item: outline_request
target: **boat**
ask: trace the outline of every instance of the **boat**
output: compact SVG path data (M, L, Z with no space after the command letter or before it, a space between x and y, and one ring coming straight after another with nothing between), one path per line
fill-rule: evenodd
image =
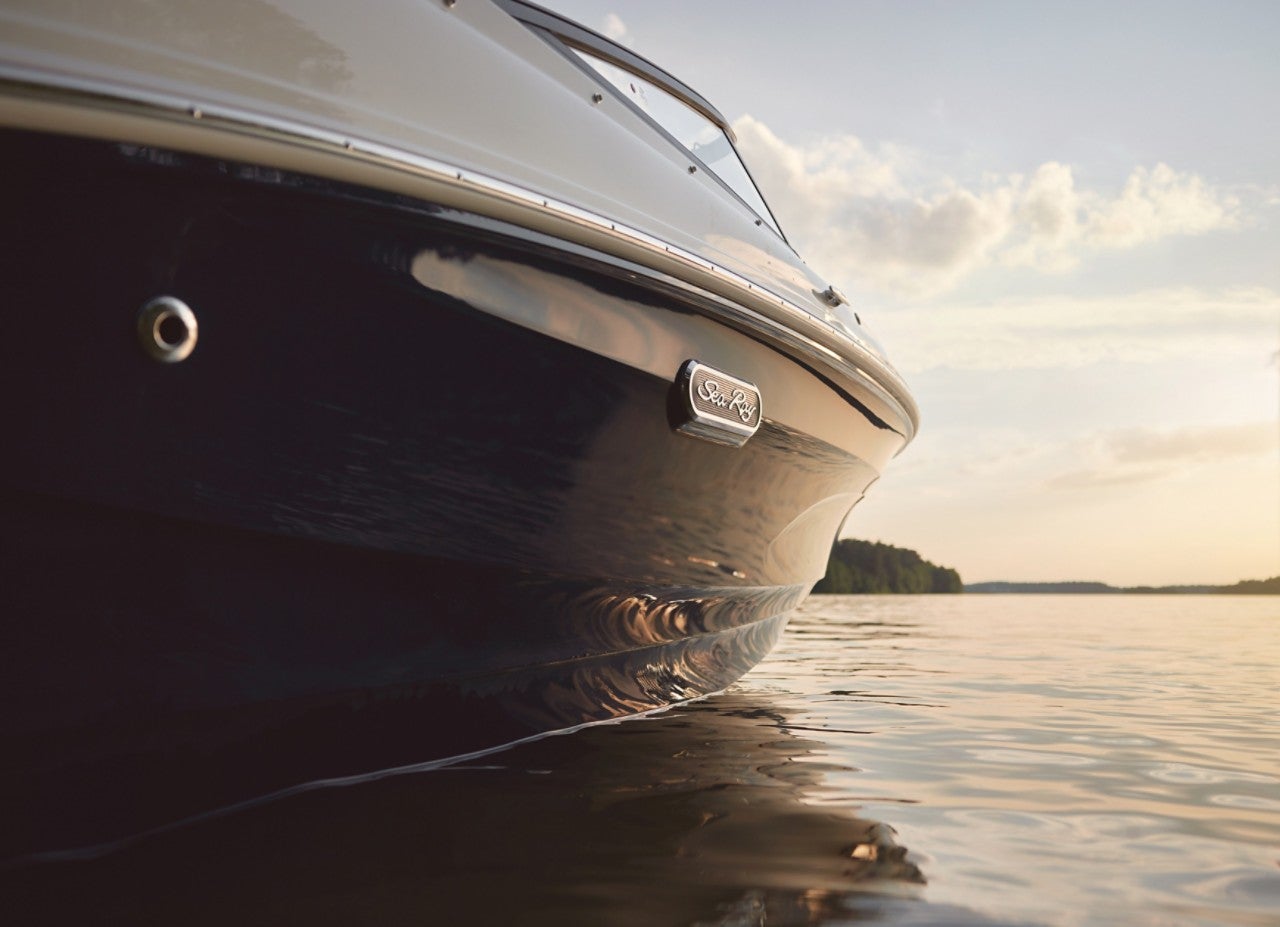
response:
M638 713L722 690L764 657L819 577L845 517L918 428L911 392L839 289L813 273L793 250L736 152L731 124L692 88L620 44L524 0L386 0L373 11L297 0L240 0L231 8L186 0L0 1L0 135L5 153L3 229L0 504L3 856L18 859L97 845L297 785L462 755L526 737Z

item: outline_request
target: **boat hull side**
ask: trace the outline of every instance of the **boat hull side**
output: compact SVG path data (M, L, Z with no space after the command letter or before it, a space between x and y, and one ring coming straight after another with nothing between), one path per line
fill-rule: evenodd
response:
M2 679L6 706L0 801L5 821L0 858L77 849L117 839L314 780L353 776L482 750L547 731L615 718L718 691L746 672L770 650L805 589L673 588L548 576L460 562L355 549L27 496L3 498L6 624Z
M1 586L6 797L35 796L10 816L35 823L5 851L44 850L102 838L309 780L431 759L561 727L632 713L723 688L761 658L821 571L839 523L904 439L864 406L780 349L710 316L680 289L584 251L433 206L267 169L147 148L10 132L2 140L12 156L0 240L13 270L0 281L6 335L0 367L0 407L9 440L0 462L0 544L8 576ZM675 432L674 376L693 357L762 386L765 421L743 448L723 447ZM159 364L139 347L137 311L159 294L183 299L199 320L199 339L187 360ZM77 793L100 810L58 805Z

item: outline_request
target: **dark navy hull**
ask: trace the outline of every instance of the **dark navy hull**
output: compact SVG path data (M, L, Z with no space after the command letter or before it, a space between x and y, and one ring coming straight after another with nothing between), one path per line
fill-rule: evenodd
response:
M271 170L125 145L5 133L2 305L5 323L0 399L6 437L0 468L2 772L5 855L94 843L316 778L349 775L493 746L522 736L639 711L721 689L761 659L822 570L837 526L902 438L860 402L778 348L720 319L677 283L583 249L424 203ZM673 379L686 358L698 358L763 384L765 422L741 449L677 434ZM199 343L185 362L161 365L140 350L134 323L139 307L162 293L184 300L199 318Z

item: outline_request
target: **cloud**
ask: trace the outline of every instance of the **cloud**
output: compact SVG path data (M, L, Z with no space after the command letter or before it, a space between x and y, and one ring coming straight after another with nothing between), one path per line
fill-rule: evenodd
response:
M622 43L627 43L630 37L628 28L620 16L615 13L610 12L605 17L602 29L603 34L610 39Z
M1111 200L1093 196L1086 206L1088 224L1085 230L1085 241L1096 247L1127 247L1175 234L1197 234L1238 225L1239 202L1233 197L1219 194L1196 175L1179 173L1163 163L1152 169L1139 167L1134 170L1119 197Z
M1280 441L1280 424L1272 422L1214 427L1187 427L1171 430L1139 428L1110 433L1106 439L1107 450L1118 463L1174 463L1216 460L1264 453L1275 449Z
M1085 489L1153 481L1194 467L1232 459L1280 453L1280 423L1272 421L1216 426L1188 426L1170 429L1132 428L1100 433L1077 448L1077 455L1090 462L1090 466L1058 475L1045 483L1048 489L1068 490Z
M976 370L1044 369L1076 368L1100 362L1152 363L1183 357L1209 356L1230 357L1264 370L1271 363L1280 335L1280 294L1264 286L1221 289L1165 288L1109 297L1057 296L950 305L938 302L895 309L873 318L875 333L893 348L894 363L907 373L940 368Z
M1069 472L1050 479L1045 484L1045 488L1052 490L1084 490L1129 485L1153 481L1167 475L1168 471L1164 468L1149 468L1101 469L1088 469Z
M888 290L918 295L943 291L977 269L990 266L1032 267L1049 273L1069 270L1090 252L1130 248L1172 236L1200 234L1241 224L1239 199L1215 189L1200 177L1162 164L1135 167L1117 194L1078 188L1072 167L1056 162L1045 162L1028 175L987 176L977 185L965 186L929 164L921 154L888 144L871 149L855 136L829 137L803 147L785 142L757 119L747 114L733 123L743 153L788 234L814 263L841 278L865 280Z

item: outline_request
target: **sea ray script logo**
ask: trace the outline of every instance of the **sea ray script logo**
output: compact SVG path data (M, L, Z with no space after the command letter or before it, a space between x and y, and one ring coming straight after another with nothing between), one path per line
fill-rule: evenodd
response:
M758 406L749 402L747 393L742 389L734 388L727 390L723 388L720 383L713 379L706 379L698 386L698 395L713 405L730 412L736 412L743 423L750 424Z
M676 386L682 397L684 420L674 425L681 432L724 445L741 446L758 430L762 421L762 403L760 391L755 385L692 359L682 365L676 379Z

